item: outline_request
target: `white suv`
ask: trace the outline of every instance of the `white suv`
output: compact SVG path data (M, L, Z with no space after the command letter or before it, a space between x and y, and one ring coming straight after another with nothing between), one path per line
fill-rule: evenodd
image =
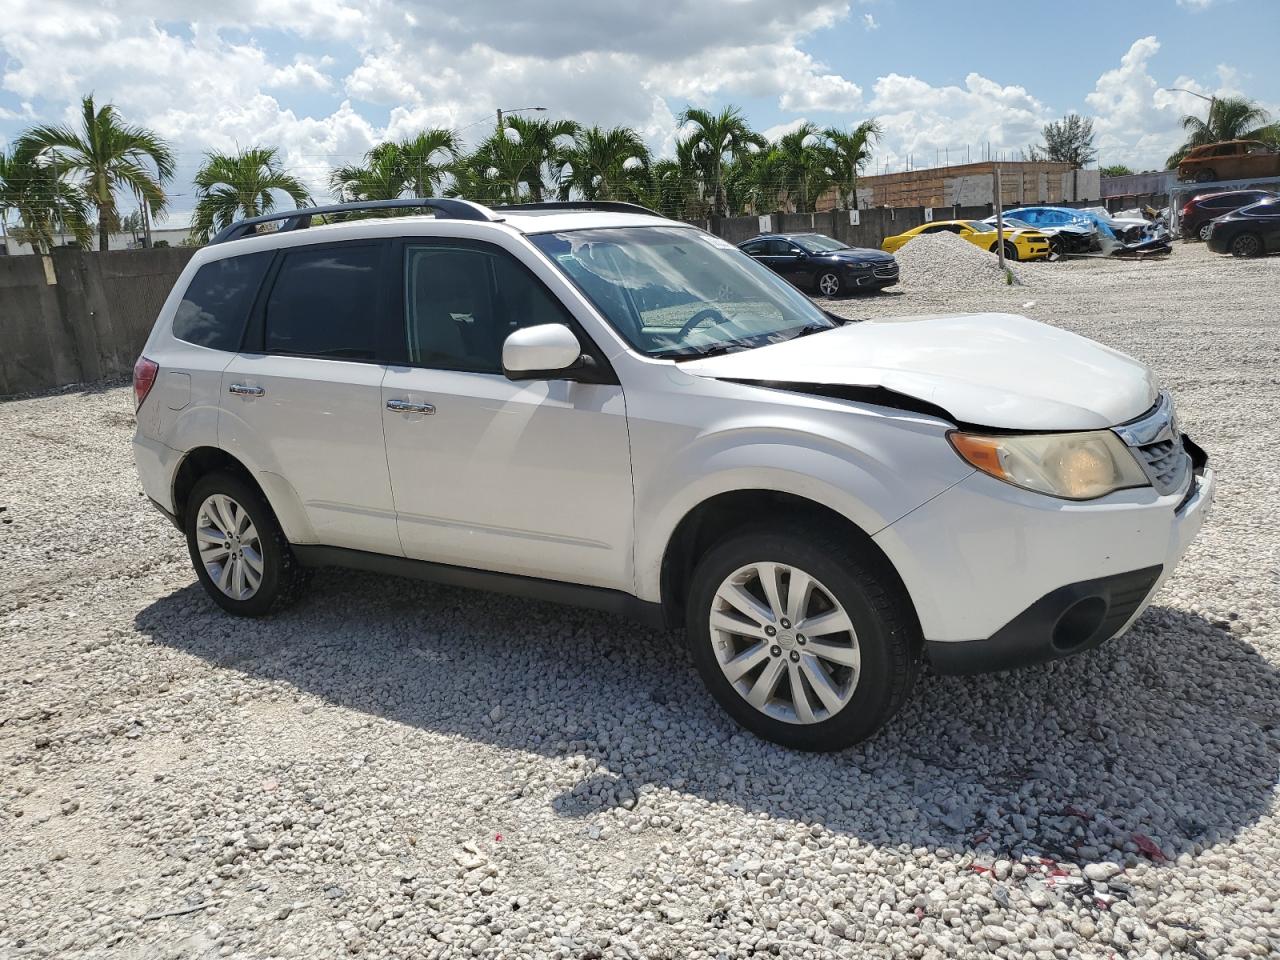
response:
M262 615L296 599L313 565L347 566L590 606L686 630L692 656L712 694L739 723L763 737L802 749L837 749L872 734L904 703L922 659L941 672L982 672L1059 658L1116 637L1137 617L1193 539L1210 505L1215 481L1202 451L1178 431L1170 398L1141 363L1076 335L1009 314L930 316L850 323L832 316L726 241L627 204L587 203L488 208L460 200L416 200L297 211L235 224L193 258L164 305L136 368L136 458L145 493L185 533L197 575L213 599L232 614ZM353 218L354 211L411 205L433 215ZM281 229L254 236L258 224L275 219ZM311 226L320 213L343 221Z

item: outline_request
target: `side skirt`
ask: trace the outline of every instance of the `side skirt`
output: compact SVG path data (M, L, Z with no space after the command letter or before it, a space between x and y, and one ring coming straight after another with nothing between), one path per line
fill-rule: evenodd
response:
M294 545L293 550L300 563L307 567L343 567L504 594L518 597L598 610L630 618L654 629L666 629L661 604L644 601L623 591L437 563L331 546L315 545Z

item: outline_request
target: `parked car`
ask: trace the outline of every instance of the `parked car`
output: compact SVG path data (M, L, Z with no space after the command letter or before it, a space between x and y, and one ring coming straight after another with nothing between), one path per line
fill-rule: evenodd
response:
M998 241L996 228L982 221L970 220L952 220L926 223L897 235L886 238L882 243L882 249L889 252L896 251L914 237L922 235L943 232L953 233L983 249L995 253ZM1010 229L1005 231L1005 257L1010 260L1033 260L1048 257L1051 251L1050 237L1036 229Z
M1180 223L1181 234L1185 238L1207 240L1211 221L1232 211L1274 196L1274 192L1263 190L1238 190L1217 192L1198 195L1188 200L1181 210Z
M1087 249L1093 232L1089 229L1049 226L1038 227L1030 223L1011 216L1002 215L1003 224L1005 229L1037 230L1049 237L1051 255L1062 256L1068 253ZM997 219L994 215L981 221L995 228L997 224Z
M739 244L741 250L797 286L824 296L831 297L857 290L878 290L899 283L899 267L894 257L874 249L853 247L825 235L810 233L765 234Z
M1237 257L1253 257L1280 250L1280 197L1271 197L1257 203L1238 209L1211 221L1207 244L1210 250L1217 253L1230 253Z
M1178 181L1210 182L1261 177L1280 176L1280 153L1275 146L1256 140L1232 140L1193 148L1178 165Z
M944 673L988 671L1061 658L1117 637L1141 612L1197 534L1215 491L1204 453L1178 429L1171 397L1142 363L1069 332L1006 313L842 322L727 241L624 203L569 203L490 208L459 199L381 201L277 213L234 224L193 255L162 308L135 368L135 455L144 493L183 532L197 577L211 599L231 615L262 616L299 598L313 566L350 567L629 613L656 627L685 627L692 659L714 697L745 728L784 745L817 751L843 747L876 732L906 700L924 658ZM358 218L412 206L436 215ZM343 221L311 227L312 217L334 214Z
M1026 206L1004 211L1004 217L1014 219L1046 232L1052 230L1057 231L1057 235L1067 241L1067 253L1083 253L1097 248L1097 226L1091 218L1077 213L1074 209L1049 206Z

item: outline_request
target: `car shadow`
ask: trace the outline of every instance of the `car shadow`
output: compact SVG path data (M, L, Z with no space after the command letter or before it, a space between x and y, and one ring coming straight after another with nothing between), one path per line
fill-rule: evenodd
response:
M1280 673L1230 630L1184 611L1153 606L1125 637L1073 659L1017 672L980 677L941 677L925 669L911 701L875 739L835 755L802 754L763 742L737 729L705 692L677 635L655 632L610 615L355 572L318 571L309 598L285 613L258 621L231 621L195 584L160 599L136 614L136 628L156 642L201 658L218 667L292 685L300 693L403 724L548 756L580 754L600 761L596 771L549 802L562 817L585 817L657 788L686 793L741 810L801 820L881 846L910 845L1081 861L1119 850L1160 858L1227 839L1254 823L1269 807L1278 772Z

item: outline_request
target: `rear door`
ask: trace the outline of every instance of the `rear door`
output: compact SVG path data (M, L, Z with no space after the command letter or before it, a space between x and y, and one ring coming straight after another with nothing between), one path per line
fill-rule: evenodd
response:
M222 373L221 445L262 475L263 487L293 489L320 544L384 553L400 553L382 431L381 384L386 368L380 361L377 335L380 314L386 309L386 242L354 241L344 243L295 245L279 252L257 306L242 349Z
M493 244L476 241L416 238L400 243L396 343L402 361L390 365L382 390L382 415L401 541L408 556L428 561L631 591L632 489L628 434L622 388L616 383L586 383L562 379L513 382L502 373L501 356L503 340L516 328L558 322L572 327L588 353L594 347L555 295L513 254Z
M789 241L781 238L771 238L765 241L765 249L760 259L776 272L794 284L802 284L805 278L802 273L802 253L799 248Z

